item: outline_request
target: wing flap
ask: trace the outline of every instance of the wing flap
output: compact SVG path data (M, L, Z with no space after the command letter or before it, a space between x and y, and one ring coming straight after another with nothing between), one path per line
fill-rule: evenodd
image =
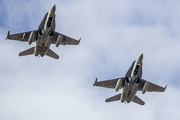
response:
M120 100L121 96L121 92L120 94L118 94L109 98L104 101L106 102L110 102Z
M21 56L30 55L34 53L34 47L31 48L26 50L20 53L19 52L19 56Z
M56 59L59 59L59 56L54 52L50 49L47 50L49 51L45 54L48 56Z
M132 101L133 102L138 103L136 104L144 105L146 103L140 99L140 98L135 95Z

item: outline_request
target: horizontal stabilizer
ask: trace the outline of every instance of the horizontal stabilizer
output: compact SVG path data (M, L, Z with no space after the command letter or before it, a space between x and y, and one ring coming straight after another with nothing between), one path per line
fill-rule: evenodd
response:
M19 52L19 56L23 56L33 54L34 52L34 47L31 48L26 50L20 53Z
M110 102L120 100L121 96L121 92L120 94L118 94L114 96L107 99L106 100L105 102Z
M47 50L49 51L45 54L48 56L56 59L59 59L59 56L54 52L50 49Z
M146 103L140 99L140 98L135 95L132 101L133 102L138 103L136 104L144 105Z

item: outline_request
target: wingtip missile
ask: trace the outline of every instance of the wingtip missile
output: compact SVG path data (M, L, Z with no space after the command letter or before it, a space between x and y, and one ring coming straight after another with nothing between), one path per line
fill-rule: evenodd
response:
M167 84L164 88L164 92L166 90L167 86Z
M94 83L93 86L95 86L97 82L97 78L96 78Z
M78 42L78 46L81 40L81 37Z
M10 35L10 32L9 30L6 38L7 40L9 35Z

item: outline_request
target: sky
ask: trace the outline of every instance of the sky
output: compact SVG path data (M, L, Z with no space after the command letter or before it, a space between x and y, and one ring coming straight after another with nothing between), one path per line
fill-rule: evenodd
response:
M180 120L180 82L179 78L180 64L180 6L180 1L176 0L119 0L64 0L0 0L0 57L0 120L80 120L113 120L117 119L136 120L140 120L144 119L149 120L167 120L171 119L176 120ZM39 58L32 55L19 57L19 53L33 46L25 42L9 40L5 40L8 30L13 34L37 29L44 16L54 3L56 6L56 31L64 34L76 39L82 38L79 46L59 46L57 49L54 44L49 47L61 57L57 60L46 56ZM122 77L124 76L132 63L141 52L144 56L143 61L143 74L142 78L164 87L167 84L166 92L160 93L146 92L143 96L140 90L136 95L145 101L145 105L141 106L132 102L128 104L123 104L119 101L108 103L105 102L106 99L117 94L114 89L110 89L95 87L92 85L96 77L100 80L105 80Z

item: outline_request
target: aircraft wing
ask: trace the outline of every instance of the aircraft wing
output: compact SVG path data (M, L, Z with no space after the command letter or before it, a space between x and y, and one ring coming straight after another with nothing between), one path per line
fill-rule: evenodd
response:
M122 79L123 80L123 84L122 82L123 85L125 79L123 78L119 78L113 79L102 81L97 81L97 77L93 85L94 86L104 87L109 88L115 88L116 84L119 79Z
M18 41L20 41L24 42L22 41L28 42L28 41L30 34L32 31L25 32L21 33L13 34L10 35L10 31L8 31L8 35L7 35L6 39L17 40ZM37 38L38 32L38 30L35 30L34 33L35 33L35 37L33 38ZM35 42L36 39L33 39L32 42Z
M165 90L167 86L167 85L164 87L162 87L153 83L150 82L143 79L142 78L139 84L138 90L141 91L142 91L143 88L145 83L148 82L149 82L149 85L147 91L150 92L161 92L165 91Z
M60 42L61 45L78 45L80 41L81 38L78 40L72 38L57 32L54 32L53 39L52 37L52 42L50 43L55 44L56 44L57 39L59 35L62 35L62 40Z

